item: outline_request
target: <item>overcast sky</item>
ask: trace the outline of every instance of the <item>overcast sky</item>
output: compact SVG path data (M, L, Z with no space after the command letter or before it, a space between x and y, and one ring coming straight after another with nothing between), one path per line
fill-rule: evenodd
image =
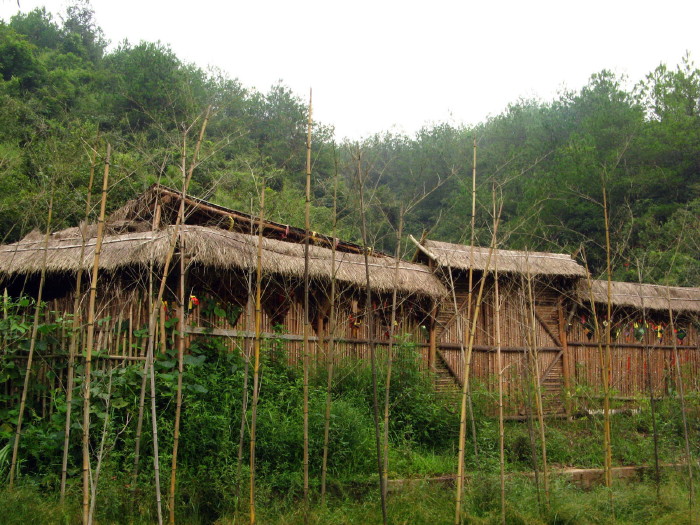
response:
M443 122L474 124L503 111L507 104L521 97L549 100L564 88L579 89L591 74L605 68L627 75L634 83L662 62L675 66L687 50L700 62L700 0L633 1L600 0L576 1L421 1L248 0L244 2L207 0L92 0L96 18L114 48L124 38L135 44L142 40L166 42L182 60L220 68L246 85L264 91L280 79L305 99L313 86L315 118L336 127L337 137L359 138L375 132L391 130L413 133L426 123ZM65 0L18 1L23 12L42 5L54 13L65 12ZM6 20L18 11L17 0L0 0L0 17Z

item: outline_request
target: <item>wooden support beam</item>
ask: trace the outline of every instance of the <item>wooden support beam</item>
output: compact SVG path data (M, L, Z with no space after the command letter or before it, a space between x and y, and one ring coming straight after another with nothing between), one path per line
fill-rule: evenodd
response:
M562 348L562 372L565 390L565 410L568 416L571 414L571 402L570 398L571 392L571 384L570 380L571 368L570 370L571 362L568 347L568 342L566 330L566 325L564 315L564 307L563 298L558 299L557 307L559 336Z

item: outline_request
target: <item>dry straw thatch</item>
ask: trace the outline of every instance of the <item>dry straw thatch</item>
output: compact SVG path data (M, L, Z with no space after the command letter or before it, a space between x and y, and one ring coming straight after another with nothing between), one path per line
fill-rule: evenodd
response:
M585 277L585 269L570 256L565 254L519 251L498 249L493 252L489 270L493 270L497 266L499 272L504 273L574 277ZM422 244L425 253L442 267L467 270L471 268L481 271L486 270L489 254L489 247L475 247L430 240L424 240Z
M210 227L188 225L181 228L179 238L185 257L193 263L225 270L234 269L254 269L256 264L257 236ZM104 238L99 268L113 270L133 265L162 264L168 252L174 226L168 226L161 230L116 233ZM79 261L82 242L79 228L73 228L52 234L48 247L47 269L49 273L78 271L79 267L87 271L92 264L95 245L94 228L89 227L83 259ZM44 247L43 241L30 234L20 242L0 247L0 277L40 272ZM302 278L304 269L304 245L272 239L263 239L263 269L266 273ZM446 296L446 290L438 278L425 266L401 261L396 284L400 292L433 297ZM337 252L335 260L336 279L341 282L360 287L365 287L364 256L356 254ZM372 288L378 291L390 291L394 284L394 259L387 257L369 257ZM330 279L333 270L332 251L325 247L310 246L310 276L316 279ZM128 228L140 230L147 228L146 224L131 223ZM117 232L124 226L113 223L110 231Z
M670 303L672 311L700 312L700 288L674 287L646 284L619 282L613 281L611 288L611 300L613 305L621 307L630 307L638 310L642 309L668 311ZM593 280L592 285L593 298L597 303L606 304L608 299L607 280ZM587 281L583 280L579 283L578 292L579 301L585 302L590 300L590 291Z

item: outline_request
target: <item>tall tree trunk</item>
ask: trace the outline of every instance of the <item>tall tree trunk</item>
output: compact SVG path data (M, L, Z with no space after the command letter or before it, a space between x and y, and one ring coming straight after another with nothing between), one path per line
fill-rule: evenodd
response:
M371 278L369 268L369 252L364 193L364 180L362 176L362 153L358 150L357 162L359 190L361 223L361 230L365 268L366 294L365 315L367 324L372 375L373 397L373 412L379 482L381 507L383 524L386 525L388 520L386 500L386 492L384 486L384 482L382 454L380 439L379 408L377 376L376 349L372 305Z
M91 373L95 326L95 306L96 300L100 258L105 225L105 216L109 174L111 151L111 147L108 143L104 170L99 217L98 222L96 243L92 268L91 283L88 310L87 332L85 350L84 378L83 383L83 403L82 466L83 488L83 524L89 523L90 490L90 452L89 445L90 421Z
M61 506L64 502L67 477L67 469L69 450L74 382L75 360L81 322L80 307L82 292L82 280L83 274L82 267L78 267L77 271L75 293L73 305L73 311L72 328L69 345L69 354L66 391L66 415L64 431L64 440L61 475L60 498ZM81 228L81 237L80 262L84 257L88 223L91 208L91 196L94 179L97 152L94 148L91 163L89 181L87 191L84 223Z
M38 336L39 320L43 295L43 290L45 282L48 247L52 217L53 207L53 190L52 188L49 204L47 223L47 227L44 242L44 250L42 266L35 308L33 324L24 382L21 396L14 441L9 476L9 488L12 490L14 486L23 419L25 410L34 353Z

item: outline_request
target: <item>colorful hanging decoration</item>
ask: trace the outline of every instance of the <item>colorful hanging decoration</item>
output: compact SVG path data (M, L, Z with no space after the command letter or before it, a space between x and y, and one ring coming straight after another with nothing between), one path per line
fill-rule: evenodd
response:
M687 333L684 328L677 328L679 329L675 329L675 334L680 344L683 340L684 340L687 335Z
M651 322L650 327L655 334L657 338L657 339L661 340L663 337L665 326L663 323L657 324L652 323Z
M189 297L189 301L188 308L191 311L194 307L199 306L200 302L198 298L194 295L192 293Z
M634 336L637 341L642 341L645 335L646 331L645 323L644 323L640 321L639 322L635 322L633 325L634 329Z
M595 331L595 327L588 317L582 314L580 319L583 326L584 332L590 341L593 336Z

